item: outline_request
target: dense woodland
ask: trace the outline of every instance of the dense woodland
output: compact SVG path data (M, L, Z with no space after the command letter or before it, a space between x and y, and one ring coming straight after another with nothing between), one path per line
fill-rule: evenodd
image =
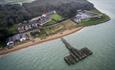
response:
M15 4L1 4L0 7L0 45L3 44L1 45L5 45L5 41L8 37L13 35L17 33L16 28L16 24L23 22L24 20L28 20L34 17L39 16L42 14L52 10L56 10L59 14L66 18L69 18L75 16L76 12L77 13L76 11L80 9L92 9L94 8L93 4L92 4L85 0L54 0L56 1L52 0L39 0L35 1L31 3L24 3L23 5Z

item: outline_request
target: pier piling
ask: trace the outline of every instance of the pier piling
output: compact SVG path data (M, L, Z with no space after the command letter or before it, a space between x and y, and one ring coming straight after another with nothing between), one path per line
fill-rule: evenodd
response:
M64 57L65 62L69 65L72 65L82 60L92 54L91 50L90 50L87 48L86 47L81 49L82 50L79 50L71 46L66 40L62 38L63 39L61 39L65 46L69 51L69 55Z

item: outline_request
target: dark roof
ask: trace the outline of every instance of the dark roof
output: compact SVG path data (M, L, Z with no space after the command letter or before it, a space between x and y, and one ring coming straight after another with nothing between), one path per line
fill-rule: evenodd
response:
M21 38L26 37L27 37L26 34L22 34L24 33L20 34L17 34L13 36L8 38L7 42L13 41L14 42L21 39Z
M20 23L17 27L18 31L21 33L25 32L29 30L31 30L37 28L41 25L44 25L49 19L50 21L51 15L51 13L52 15L54 11L50 12L46 14L45 13L46 17L42 16L37 17L32 19L27 22L28 21L24 21L24 23Z

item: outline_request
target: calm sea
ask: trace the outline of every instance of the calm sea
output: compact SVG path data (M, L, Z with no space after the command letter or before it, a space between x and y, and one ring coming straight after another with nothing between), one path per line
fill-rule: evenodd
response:
M115 13L115 0L88 0L91 2L95 4L96 8L97 8L111 17L111 20L105 23L93 26L87 27L86 27L80 31L72 34L68 36L64 37L73 47L80 49L84 47L88 47L90 49L95 53L84 60L79 62L80 63L74 64L76 65L69 66L63 61L64 56L68 54L68 50L64 47L64 45L60 40L60 39L55 40L44 43L37 45L24 49L11 53L0 58L0 70L115 70Z

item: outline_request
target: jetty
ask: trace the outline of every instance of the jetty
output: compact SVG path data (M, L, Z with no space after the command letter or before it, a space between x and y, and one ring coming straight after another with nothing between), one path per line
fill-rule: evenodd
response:
M66 40L62 38L62 40L61 38L62 42L66 45L65 46L69 51L69 55L65 56L64 59L67 64L70 65L76 64L78 62L84 59L90 55L92 55L93 52L86 47L81 49L82 50L79 50L71 46Z

